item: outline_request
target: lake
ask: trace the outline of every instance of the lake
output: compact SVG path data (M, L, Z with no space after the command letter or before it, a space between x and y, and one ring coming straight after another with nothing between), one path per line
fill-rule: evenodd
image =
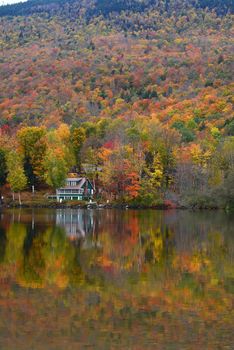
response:
M233 333L234 315L233 311L234 273L234 216L217 211L192 212L188 211L118 210L4 210L0 215L0 349L24 350L117 349L195 350L233 349L234 339Z

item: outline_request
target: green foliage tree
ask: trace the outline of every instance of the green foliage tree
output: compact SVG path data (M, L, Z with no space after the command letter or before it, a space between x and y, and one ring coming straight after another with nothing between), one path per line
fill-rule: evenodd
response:
M23 127L18 131L17 136L20 145L21 151L24 157L24 168L30 184L33 185L37 180L42 178L44 171L43 164L43 160L45 156L46 148L45 136L46 132L44 127Z
M54 150L50 149L52 150L48 150L45 159L44 163L45 171L45 180L48 185L55 189L60 187L64 185L69 169L68 163L64 157L64 154L58 150Z
M234 136L234 119L232 120L227 124L225 129L226 129L227 134L230 136Z
M81 150L86 138L86 136L85 129L82 127L78 127L71 130L71 141L75 156L76 160L76 165L79 173L81 170Z
M7 172L8 170L7 180L10 185L13 195L13 201L14 199L14 193L18 191L18 195L19 203L21 206L21 197L20 192L26 187L27 183L27 178L26 178L23 166L22 156L18 153L15 151L10 151L7 155Z

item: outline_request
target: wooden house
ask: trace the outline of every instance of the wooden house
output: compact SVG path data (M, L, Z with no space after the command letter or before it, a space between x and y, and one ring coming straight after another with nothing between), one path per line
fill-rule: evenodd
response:
M68 177L66 180L66 184L62 187L57 189L56 192L56 198L58 202L60 202L70 200L89 200L93 198L94 192L94 188L92 184L87 177Z

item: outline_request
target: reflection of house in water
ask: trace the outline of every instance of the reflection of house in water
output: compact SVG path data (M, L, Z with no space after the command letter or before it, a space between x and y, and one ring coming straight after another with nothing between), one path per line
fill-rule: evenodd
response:
M56 211L56 225L60 226L64 228L68 237L72 240L78 239L84 237L89 234L91 233L92 234L94 230L94 222L93 213L92 211L82 210L74 210L70 209L64 210L65 209L61 209Z

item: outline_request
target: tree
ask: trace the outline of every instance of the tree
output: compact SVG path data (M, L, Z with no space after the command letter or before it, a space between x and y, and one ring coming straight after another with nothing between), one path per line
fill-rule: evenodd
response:
M107 193L110 196L114 195L116 199L132 199L137 197L140 187L140 181L141 163L133 153L133 149L131 147L118 145L114 150L102 149L100 156L103 162L102 166L102 170L100 173L100 178Z
M161 160L159 154L151 155L153 154L147 154L146 158L147 160L145 166L143 170L142 178L140 184L140 189L138 199L139 203L148 206L155 205L160 202L161 193L161 189L163 182L163 168Z
M79 127L78 128L74 128L71 132L71 141L75 156L76 161L76 165L79 173L81 170L81 150L86 138L85 128Z
M46 148L45 136L46 132L44 127L24 127L18 131L17 136L20 145L20 149L23 155L24 159L24 166L25 172L28 178L31 185L34 185L35 181L43 178L44 170L43 165L43 161L45 156Z
M232 207L234 206L234 193L233 188L234 178L233 173L234 175L234 136L229 136L231 137L226 138L223 142L219 144L215 152L211 161L211 170L210 183L213 188L214 196L221 202L223 206Z
M21 201L20 191L21 191L26 187L27 183L27 178L26 178L23 166L22 156L16 151L10 151L7 156L7 172L8 170L7 180L10 185L13 195L13 201L14 199L14 193L18 191L18 197L20 206L22 204Z
M45 175L45 180L47 184L55 189L60 187L64 185L69 169L68 163L67 162L62 151L58 149L51 149L47 151L47 152L44 163L44 166L46 170Z
M152 165L148 168L145 168L145 172L147 176L148 180L152 187L152 189L157 189L161 187L163 178L163 168L162 163L158 154L154 155L154 156Z
M70 137L70 131L66 124L61 124L59 128L55 130L48 132L46 136L47 148L43 164L45 171L44 175L44 179L48 185L53 187L55 189L60 187L64 185L67 175L69 171L74 164L74 156L71 148Z

